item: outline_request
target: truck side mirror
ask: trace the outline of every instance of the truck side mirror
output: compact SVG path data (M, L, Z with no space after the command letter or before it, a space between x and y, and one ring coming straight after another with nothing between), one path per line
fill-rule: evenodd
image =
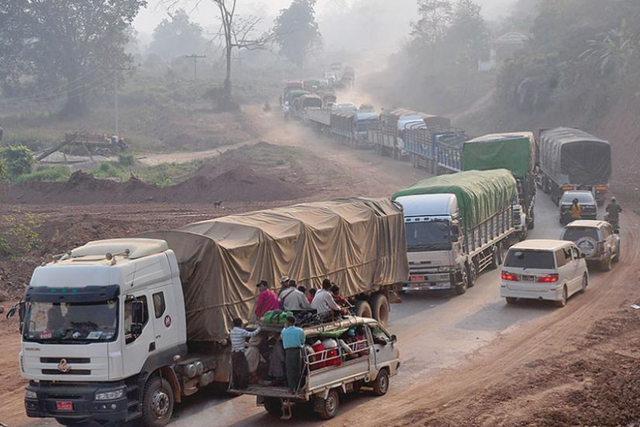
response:
M7 312L6 317L6 319L10 319L14 316L17 311L17 305L15 305Z
M143 327L144 319L144 304L140 301L135 300L131 302L132 315L131 334L137 337L141 335Z

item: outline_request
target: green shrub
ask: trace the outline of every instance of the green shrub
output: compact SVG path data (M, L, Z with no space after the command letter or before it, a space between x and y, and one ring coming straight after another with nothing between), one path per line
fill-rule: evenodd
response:
M34 160L30 149L23 145L16 145L14 146L8 146L0 149L0 157L3 161L7 170L10 179L14 180L21 175L30 173Z
M135 165L136 161L135 155L133 153L125 152L127 153L122 153L118 154L118 162L120 166L127 167L131 167Z
M19 176L15 181L19 183L22 182L38 181L39 182L63 182L68 180L71 174L70 168L61 165L57 166L43 169Z
M4 163L3 160L0 159L0 182L1 182L7 179L7 171Z
M42 225L42 221L32 213L19 211L15 213L7 214L0 212L0 258L13 257L25 255L38 247L41 242L39 234L37 230Z
M92 174L95 178L102 179L115 178L119 180L126 180L129 176L129 172L123 167L118 164L113 162L103 161L99 165L97 170L87 172Z

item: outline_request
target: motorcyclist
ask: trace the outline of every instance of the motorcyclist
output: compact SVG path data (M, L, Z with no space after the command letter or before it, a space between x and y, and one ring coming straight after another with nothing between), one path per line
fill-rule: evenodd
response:
M583 211L582 207L579 202L578 198L574 198L571 206L569 209L570 217L570 221L575 221L581 219Z
M611 202L606 208L607 216L608 220L617 227L619 220L619 215L622 211L621 205L617 204L617 200L615 197L611 197Z
M263 108L265 112L267 112L271 111L271 107L269 101L265 101Z

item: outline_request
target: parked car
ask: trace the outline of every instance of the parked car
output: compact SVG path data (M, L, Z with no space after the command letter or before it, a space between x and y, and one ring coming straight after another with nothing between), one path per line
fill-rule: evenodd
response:
M592 193L588 191L566 191L563 195L560 201L560 213L559 222L563 224L565 223L565 215L567 215L567 211L571 208L574 199L577 199L583 211L582 212L581 219L590 219L595 220L597 217L597 203Z
M357 391L368 387L375 396L384 396L390 387L390 377L395 376L400 365L400 355L396 336L391 334L377 321L373 319L350 316L333 322L317 324L303 327L305 338L308 343L322 341L323 348L303 351L303 376L300 386L295 390L262 381L242 389L234 389L232 385L229 391L235 394L256 395L258 405L263 405L269 413L287 419L291 418L291 407L296 404L313 402L313 409L323 419L330 419L336 416L339 408L339 395ZM282 325L260 323L261 333L267 337L267 342L276 342L272 338L280 336ZM350 328L356 330L356 340L347 345L341 338ZM333 347L325 346L325 338L336 342ZM364 334L358 336L358 329Z
M566 226L562 233L561 240L570 241L574 242L585 256L588 264L598 264L602 270L607 271L611 270L612 263L618 262L620 255L620 243L619 232L613 229L611 224L605 221L583 220L572 222Z
M507 254L502 273L501 296L505 298L508 304L513 304L519 299L531 299L555 301L557 306L564 307L571 296L578 292L585 292L588 286L589 276L586 262L578 247L572 242L557 240L527 240L511 247Z

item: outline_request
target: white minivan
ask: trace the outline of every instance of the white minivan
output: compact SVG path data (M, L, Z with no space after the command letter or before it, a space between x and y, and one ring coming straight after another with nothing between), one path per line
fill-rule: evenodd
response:
M519 299L554 300L558 306L562 307L566 305L567 301L574 293L586 291L589 279L586 261L575 243L567 241L553 240L527 240L510 247L504 263L502 273L501 296L505 298L508 304L513 304Z

